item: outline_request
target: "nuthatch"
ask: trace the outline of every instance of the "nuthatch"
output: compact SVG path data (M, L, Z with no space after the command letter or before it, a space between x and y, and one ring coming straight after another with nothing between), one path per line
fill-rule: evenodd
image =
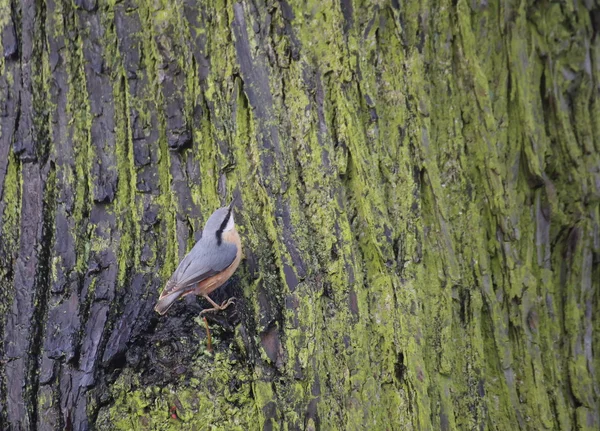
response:
M217 209L209 218L203 230L201 238L184 258L167 283L155 307L155 311L163 315L177 299L192 293L203 297L212 304L213 308L203 310L201 314L210 311L226 309L233 301L233 297L219 305L212 300L208 295L227 281L237 269L241 259L242 251L240 238L235 228L234 219L232 211L233 200L229 206Z

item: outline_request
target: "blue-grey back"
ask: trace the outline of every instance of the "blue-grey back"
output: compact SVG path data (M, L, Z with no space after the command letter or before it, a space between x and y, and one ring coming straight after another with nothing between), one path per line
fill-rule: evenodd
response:
M183 259L171 278L175 288L180 289L184 287L191 286L203 280L221 272L229 266L235 259L237 252L237 246L223 241L219 246L216 236L204 231L203 236Z

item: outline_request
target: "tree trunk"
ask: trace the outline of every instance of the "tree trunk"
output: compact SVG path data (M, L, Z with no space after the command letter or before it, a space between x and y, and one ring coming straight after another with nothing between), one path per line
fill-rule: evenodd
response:
M600 425L600 7L596 2L341 1L199 2L194 1L0 0L0 423L0 430L208 429L529 430L597 430ZM214 292L215 301L237 296L236 306L210 316L211 347L199 312L207 302L188 296L161 318L152 309L165 282L198 237L209 214L238 195L235 216L246 256L230 283Z

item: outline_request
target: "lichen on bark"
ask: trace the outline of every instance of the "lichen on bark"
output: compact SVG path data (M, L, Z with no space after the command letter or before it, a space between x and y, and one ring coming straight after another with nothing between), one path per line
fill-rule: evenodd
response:
M170 2L55 0L0 3L0 316L0 429L576 429L599 428L600 235L599 10L591 3L426 1L211 1L177 0ZM152 311L161 287L200 234L208 215L237 196L235 219L244 245L244 261L230 283L213 294L216 301L237 296L236 306L209 318L214 344L209 352L203 320L198 315L205 302L188 296L162 318Z

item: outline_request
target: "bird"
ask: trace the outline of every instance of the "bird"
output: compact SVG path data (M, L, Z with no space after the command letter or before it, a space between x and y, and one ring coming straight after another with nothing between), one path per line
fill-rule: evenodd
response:
M202 310L200 315L212 311L225 310L236 298L230 298L219 305L212 300L208 295L227 281L233 274L238 267L242 256L241 240L235 226L233 211L234 199L229 206L219 208L208 218L200 239L183 259L166 284L154 308L157 313L164 315L177 299L193 294L203 297L214 307Z

